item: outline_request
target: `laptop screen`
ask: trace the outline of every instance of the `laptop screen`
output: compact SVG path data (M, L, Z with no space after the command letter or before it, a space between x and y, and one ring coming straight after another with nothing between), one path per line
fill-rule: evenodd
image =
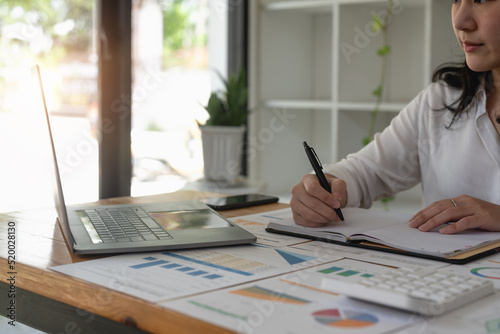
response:
M60 176L57 161L54 143L51 128L48 110L47 108L43 85L39 65L32 66L31 72L34 84L35 96L37 100L37 104L42 108L46 116L47 134L51 144L51 157L52 159L51 164L53 171L53 193L55 205L58 217L60 221L64 236L69 244L74 244L74 239L69 229L68 218L65 204Z

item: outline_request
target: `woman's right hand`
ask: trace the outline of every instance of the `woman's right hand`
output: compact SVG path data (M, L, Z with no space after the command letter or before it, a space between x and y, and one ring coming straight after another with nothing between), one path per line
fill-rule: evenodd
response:
M346 183L342 180L328 174L324 174L331 188L331 194L321 186L317 177L315 174L308 174L303 176L299 183L292 187L292 196L290 204L295 222L300 225L312 227L318 227L323 226L329 222L340 222L340 219L335 212L333 208L346 207L347 199Z

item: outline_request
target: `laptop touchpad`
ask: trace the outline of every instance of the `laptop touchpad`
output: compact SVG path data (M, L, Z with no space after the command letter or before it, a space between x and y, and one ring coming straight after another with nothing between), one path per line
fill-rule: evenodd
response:
M151 217L167 231L175 231L189 229L199 229L216 228L231 227L232 225L207 209L202 209L198 210L182 210L176 211L154 212L147 212Z

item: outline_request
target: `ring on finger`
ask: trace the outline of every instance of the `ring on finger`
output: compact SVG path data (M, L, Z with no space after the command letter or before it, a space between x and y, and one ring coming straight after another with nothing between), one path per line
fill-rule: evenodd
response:
M451 199L452 204L453 202L454 207L458 207L457 203L453 200L455 199Z

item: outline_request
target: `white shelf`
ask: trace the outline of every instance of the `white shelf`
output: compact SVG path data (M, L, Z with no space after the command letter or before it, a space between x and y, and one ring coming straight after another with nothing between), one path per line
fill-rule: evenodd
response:
M339 110L343 110L348 111L350 110L355 111L364 111L369 112L373 111L375 106L375 102L339 102L335 104ZM398 112L402 110L408 103L403 103L381 102L379 109L382 112Z
M375 102L338 102L336 103L332 101L322 100L267 100L264 104L266 108L296 109L301 110L331 110L335 108L346 111L350 110L355 111L363 111L370 112L374 110ZM381 112L400 112L408 103L400 103L382 102L379 108Z
M270 2L264 5L264 9L271 11L296 10L303 10L309 12L314 11L312 12L319 11L331 10L332 6L335 1L329 0L300 0L298 1L280 1Z
M250 117L249 134L249 178L266 183L270 192L282 193L289 190L311 168L301 149L304 140L314 147L324 163L338 161L347 155L360 149L371 122L371 114L376 104L372 91L379 85L381 64L377 51L382 45L382 36L370 30L374 14L385 15L387 0L251 0L250 31L250 105L256 106ZM429 84L432 72L439 64L454 60L453 48L458 46L451 25L450 0L395 0L389 31L390 50L383 100L374 130L382 131L399 112L423 89Z
M331 11L334 6L339 5L356 5L360 4L364 5L369 4L386 4L388 0L285 0L281 1L271 0L264 0L262 3L265 10L273 11L296 10L300 10L306 12ZM395 1L393 6L413 6L411 7L420 6L424 6L424 1L402 0L397 3Z
M295 109L302 109L331 110L333 106L333 102L325 100L268 100L263 104L268 108L272 108Z

